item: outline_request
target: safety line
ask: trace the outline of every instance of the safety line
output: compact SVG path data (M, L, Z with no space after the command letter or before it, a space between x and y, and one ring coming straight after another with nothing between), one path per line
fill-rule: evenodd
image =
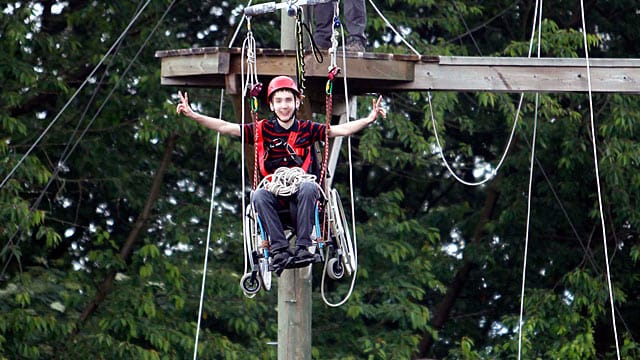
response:
M208 266L208 259L210 242L213 223L213 217L215 196L215 192L217 176L217 170L219 154L220 134L221 133L217 132L214 160L214 166L212 180L212 188L210 198L210 204L207 235L205 249L203 269L197 324L194 345L193 359L197 360L198 352L199 335L201 326L204 298L206 287L206 278ZM246 17L244 14L243 14L239 23L228 45L229 49L233 44ZM219 119L222 119L222 115L224 99L224 89L222 89L220 94L219 113ZM249 0L246 6L250 6L253 0ZM241 212L244 215L244 200ZM243 114L243 120L244 118L244 104L242 104ZM245 225L244 218L242 222L243 230ZM244 185L244 170L243 172L243 187ZM244 150L244 143L242 147Z
M438 134L433 108L431 101L431 91L427 92L427 96L435 139L437 144L439 154L445 166L451 175L459 182L468 186L480 186L493 179L504 162L513 141L519 119L524 97L524 93L521 94L516 113L513 126L508 140L500 160L496 167L491 172L490 176L486 177L482 180L475 182L468 182L457 175L446 159L442 145ZM401 40L408 47L418 56L423 56L414 47L410 45L402 34L396 30L394 26L390 23L373 2L373 0L369 0L370 3L385 23Z
M604 254L606 268L607 284L611 310L612 324L615 341L617 359L621 360L620 348L616 323L614 299L613 289L610 271L609 257L608 253L606 228L605 224L603 207L602 194L599 172L598 158L597 154L596 133L593 108L592 89L588 45L586 27L586 22L584 12L584 0L580 0L581 9L582 27L583 39L585 50L585 54L587 78L590 118L591 135L594 164L598 199L599 212L601 224Z
M69 142L63 151L61 158L58 161L55 169L39 196L29 209L32 211L37 208L41 202L47 190L56 178L62 167L62 164L66 163L69 158L84 137L112 96L131 68L133 64L137 59L152 37L159 26L177 0L173 0L143 42L134 56L130 61L115 85L111 89L105 99L92 118L80 134L69 150ZM4 253L7 248L12 244L15 237L19 232L19 228L4 246L0 254ZM0 279L3 277L14 254L15 253L11 253L0 274ZM86 107L85 114L98 91L97 87L92 97L90 102ZM77 133L81 123L79 121L71 137L72 139ZM17 239L16 246L21 242L21 239ZM59 115L65 110L63 108ZM121 45L118 42L118 47Z
M108 51L85 79L78 89L74 93L60 111L35 141L3 180L0 184L0 190L9 181L19 167L35 148L57 121L70 104L94 75L108 56L116 47L128 32L133 25L133 24L147 7L151 0L147 0L143 7L136 13L134 17L120 35L114 42Z
M369 0L369 2L377 13L385 23L401 40L404 44L416 54L420 56L422 55L409 43L408 42L402 34L398 32L395 28L387 19L374 3L373 0Z
M353 254L355 266L351 280L350 287L347 293L342 300L336 303L331 303L326 297L324 293L324 286L321 286L321 295L325 304L331 307L338 307L347 302L353 292L357 275L358 260L357 259L357 239L355 215L355 210L353 184L353 169L351 145L351 136L347 136L347 147L349 170L350 205L353 240ZM340 26L341 31L343 70L343 78L345 102L345 108L347 121L350 121L350 106L348 92L348 84L347 80L348 76L346 57L346 45L344 31L342 24ZM323 276L322 285L324 285L324 278L326 271L323 271Z
M582 29L585 52L590 110L591 124L591 130L598 197L599 209L603 239L603 243L606 268L608 290L612 315L612 323L616 346L617 359L620 360L620 353L616 322L616 315L613 294L609 260L607 245L606 229L605 225L598 165L593 108L592 92L586 26L583 0L581 0ZM432 121L434 124L434 131L441 155L449 172L459 181L462 180L452 171L442 153L442 148L439 143L436 130L430 92L427 97L429 104ZM404 43L418 55L421 56L414 48L407 43L404 37L398 32L395 29L377 8L372 0L369 1L379 15L392 30L397 35L401 38ZM518 359L520 359L521 353L522 308L521 311L519 327L519 336ZM556 198L559 202L563 212L569 221L578 239L580 239L560 201L556 194ZM514 127L518 120L518 116L522 104L524 93L522 93L517 111ZM523 270L523 284L521 298L522 303L524 300L524 283L525 275ZM529 52L529 58L531 55L531 49L534 34L532 30L532 35ZM536 111L535 115L537 120L538 94L536 94ZM539 32L538 53L540 54L540 30ZM525 250L525 262L522 268L526 270L526 247ZM502 163L503 158L496 169L493 170L495 174ZM587 250L585 251L596 268ZM528 231L529 225L527 225L527 243L528 245ZM540 3L540 11L542 11L542 4ZM533 152L536 145L532 145ZM539 7L536 4L536 13ZM542 18L540 15L540 28ZM529 217L527 217L527 224L529 223ZM535 29L535 20L533 26ZM539 17L534 16L534 19Z
M533 132L532 137L530 166L528 190L526 224L521 284L520 305L518 328L518 360L520 360L522 355L523 325L525 289L530 231L531 208L532 198L532 192L535 156L535 151L537 130L539 99L539 93L536 92L535 100ZM531 36L529 44L528 57L530 58L532 53L533 41L536 33L535 29L538 25L537 56L539 59L541 55L542 11L543 7L543 0L536 0L536 1L531 32Z
M196 332L195 337L194 352L193 359L197 360L197 354L203 307L206 281L206 276L208 268L208 258L213 222L213 215L215 204L215 193L217 174L217 169L219 154L220 133L218 131L216 138L216 142L214 160L214 164L212 184L210 199L210 204L208 224L207 234L205 246L205 252L203 268L199 306ZM220 119L222 116L224 89L221 90L219 117Z

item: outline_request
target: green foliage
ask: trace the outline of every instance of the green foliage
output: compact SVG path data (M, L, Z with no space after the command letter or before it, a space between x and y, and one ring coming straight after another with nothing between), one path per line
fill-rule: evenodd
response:
M152 1L85 84L86 80L138 11L138 1L68 2L19 1L0 5L0 77L3 81L0 100L0 180L17 168L0 192L0 359L181 359L193 356L205 242L211 239L198 352L200 359L275 359L277 334L276 289L246 300L238 286L243 269L240 212L241 148L237 139L216 136L198 124L175 114L177 88L162 86L156 50L228 45L246 2L228 1L177 2L154 34L150 33L172 1ZM313 271L313 359L391 359L419 357L462 359L514 358L518 350L518 321L533 117L538 116L523 335L523 358L591 359L615 357L595 174L588 98L583 94L540 94L538 110L532 94L525 95L508 156L493 180L483 187L465 187L454 181L438 157L430 110L445 157L462 179L476 180L493 173L506 148L520 98L518 94L441 92L427 93L385 93L388 116L351 139L359 265L354 294L344 306L334 309L323 304L319 291L320 269ZM638 140L640 103L634 95L594 94L596 144L615 305L623 359L639 358L638 333L640 326L638 240L640 185ZM386 0L376 5L423 55L528 56L534 4L495 1ZM590 57L639 58L636 3L610 0L606 7L593 6L587 14ZM583 36L575 2L556 1L543 10L541 57L584 57ZM369 6L367 36L375 52L411 53ZM220 91L205 89L188 89L194 109L233 120L232 97L228 96L219 110ZM255 18L251 24L260 47L279 47L278 15ZM350 177L346 161L340 161L334 177L347 209ZM208 231L213 154L217 144L220 148L212 226ZM341 299L349 289L348 281L330 283L326 289L331 300ZM358 114L369 113L370 98L360 97ZM172 155L165 172L159 167L166 150ZM150 190L156 175L163 181L157 194ZM42 133L31 154L22 159ZM241 45L243 30L234 45Z

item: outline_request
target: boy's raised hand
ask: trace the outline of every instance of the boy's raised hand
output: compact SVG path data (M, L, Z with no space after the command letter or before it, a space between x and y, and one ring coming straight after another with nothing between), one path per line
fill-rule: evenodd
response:
M375 117L378 117L378 115L381 115L383 119L387 119L387 112L381 105L380 107L380 103L382 100L382 95L380 95L379 97L378 95L378 100L375 99L371 100L371 104L373 105L373 109L371 109L371 113L375 113Z
M193 113L193 111L190 106L189 104L188 95L186 92L183 94L179 91L178 90L179 101L178 106L177 104L176 110L178 114L182 113L185 115L190 117Z

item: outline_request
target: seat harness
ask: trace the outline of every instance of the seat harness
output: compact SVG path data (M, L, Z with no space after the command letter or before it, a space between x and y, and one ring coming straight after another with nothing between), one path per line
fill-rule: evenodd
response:
M299 167L308 173L311 167L312 161L308 147L299 146L296 143L299 133L298 131L290 131L289 135L286 142L282 141L281 139L277 139L265 148L263 132L263 126L266 119L255 122L255 132L254 145L256 149L256 158L261 176L266 177L270 173L266 170L265 161L267 158L269 150L278 147L284 147L287 151L291 160Z

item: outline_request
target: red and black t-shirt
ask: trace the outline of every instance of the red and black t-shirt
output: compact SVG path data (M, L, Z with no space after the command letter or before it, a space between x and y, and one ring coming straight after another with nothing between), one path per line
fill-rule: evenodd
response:
M314 143L325 139L326 125L308 120L301 120L295 119L293 125L288 129L284 129L274 117L273 118L263 121L262 132L265 154L258 156L266 156L264 163L265 169L268 173L273 173L278 167L291 167L298 166L292 158L290 152L286 146L282 145L287 143L287 141L291 132L298 132L295 142L292 146L299 147L307 149L304 156L312 156L313 152L311 150ZM254 123L243 124L245 133L245 140L247 144L253 144L254 140Z

